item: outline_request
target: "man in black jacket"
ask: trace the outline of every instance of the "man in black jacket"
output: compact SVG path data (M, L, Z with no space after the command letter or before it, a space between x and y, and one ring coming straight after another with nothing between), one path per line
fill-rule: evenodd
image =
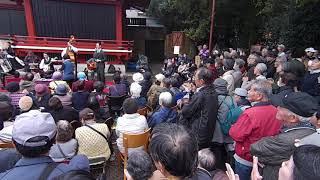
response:
M212 72L205 68L201 68L197 70L194 78L197 89L195 93L189 103L182 108L180 123L188 127L194 132L197 137L197 141L199 146L199 149L208 148L209 144L212 139L215 127L217 116L217 112L218 104L217 95L214 88L212 84Z
M93 55L93 57L97 63L97 70L96 68L97 76L97 80L100 81L105 82L105 65L106 57L101 47L101 43L97 42L99 43L96 43L96 47L95 51Z

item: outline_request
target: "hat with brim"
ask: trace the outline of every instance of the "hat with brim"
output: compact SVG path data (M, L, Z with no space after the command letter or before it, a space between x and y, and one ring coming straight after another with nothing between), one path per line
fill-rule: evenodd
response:
M313 48L311 47L306 49L305 48L305 52L309 52L314 53L317 51Z
M36 96L40 96L40 97L45 95L45 93L46 95L48 91L48 87L46 85L42 84L37 84L35 87Z
M247 97L247 90L243 88L236 88L234 94L235 94L242 97Z
M67 88L64 84L60 84L56 87L55 92L55 94L58 95L62 96L67 94Z

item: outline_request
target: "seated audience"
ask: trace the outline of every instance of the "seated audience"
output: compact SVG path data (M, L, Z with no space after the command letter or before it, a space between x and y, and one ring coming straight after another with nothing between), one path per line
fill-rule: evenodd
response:
M109 112L105 108L101 107L97 98L96 97L96 96L91 95L89 97L88 96L87 107L94 111L95 118L96 122L100 123L104 123L110 116Z
M266 137L262 139L251 145L251 154L258 157L260 162L264 165L263 171L264 179L269 180L278 179L278 172L282 162L288 160L293 153L295 146L294 144L296 139L301 139L316 132L315 127L310 123L310 119L317 110L317 101L311 96L306 93L299 92L295 92L286 96L283 100L283 104L278 107L277 118L281 122L282 126L280 134L270 137Z
M127 167L128 168L124 169L124 174L127 178L129 180L150 180L154 179L153 174L153 173L155 169L151 158L149 155L149 154L142 150L135 150L130 153L130 157L127 162Z
M198 165L196 173L196 177L198 177L198 179L205 179L209 177L213 177L209 179L218 180L228 180L228 176L222 170L216 169L216 158L212 151L208 148L198 151Z
M17 162L21 159L21 154L16 151L18 150L14 149L0 149L0 173L2 173L8 170L13 168Z
M38 107L43 109L47 111L48 111L48 106L49 100L51 97L51 95L48 90L49 90L47 85L41 84L37 84L35 87L35 100L34 98L35 103Z
M72 83L72 91L74 92L78 91L79 84L82 83L84 84L84 88L83 91L91 93L94 89L93 85L94 85L93 81L89 80L87 80L87 77L85 73L83 72L79 72L77 75L78 79L77 81Z
M19 101L19 107L22 115L22 113L24 113L28 112L32 110L36 110L38 111L40 110L34 102L32 98L28 96L23 96Z
M183 179L192 176L197 167L197 156L198 148L196 138L191 132L181 125L170 123L162 123L155 127L152 132L150 141L149 146L149 151L154 163L156 167L166 178L171 179Z
M56 87L55 92L53 97L57 97L61 102L63 106L71 106L72 104L72 97L69 93L68 95L68 90L66 86L64 84L60 84Z
M121 83L121 79L120 74L116 73L113 76L113 80L115 84L109 87L109 95L112 96L120 96L127 95L126 85Z
M43 113L39 111L31 111L17 116L13 126L13 141L18 152L23 156L16 164L13 168L5 172L0 174L0 179L6 180L16 179L20 179L23 177L24 180L30 180L39 179L42 174L44 179L51 179L64 173L69 171L76 170L84 170L89 171L89 162L87 158L82 155L76 156L67 164L54 164L52 159L48 155L51 147L55 140L56 130L56 125L52 116L48 113ZM50 167L51 173L44 174L44 169L48 169L49 165Z
M117 140L117 145L120 152L123 153L125 152L123 145L123 133L134 134L140 134L144 132L148 129L148 125L145 117L137 113L138 107L137 102L133 99L129 98L124 101L123 106L124 115L118 118L116 128L116 133L118 137Z
M54 72L52 76L52 80L49 84L49 88L51 89L51 93L54 93L56 88L59 84L64 84L67 88L69 93L71 89L70 88L66 81L63 81L62 78L62 73L58 71L57 71L55 72Z
M147 94L148 100L148 106L149 106L153 108L156 106L157 100L157 92L161 91L162 87L160 86L162 82L165 77L163 74L158 74L155 76L156 80L155 83L151 86Z
M29 93L33 93L35 89L35 85L33 81L34 80L34 76L33 73L29 72L27 73L26 73L22 80L19 82L19 86L22 93L23 92L27 94Z
M55 162L59 162L68 161L77 154L78 146L78 144L76 140L72 137L74 132L74 130L68 121L64 120L59 120L57 123L57 132L55 140L55 142L51 148L49 154L49 155Z
M166 122L169 123L176 123L178 114L172 107L172 99L173 99L172 95L168 92L164 92L160 94L159 98L159 102L160 108L155 112L152 115L148 120L149 127L152 128L153 128L158 124Z
M90 93L84 90L85 86L84 81L82 81L77 84L78 87L76 89L78 90L72 93L72 99L71 97L72 103L72 108L73 106L76 110L80 111L85 108L87 107L87 103Z
M100 81L95 81L93 87L94 87L94 91L90 94L96 97L100 105L101 106L105 106L106 104L106 94L103 92L105 85L104 83Z
M131 98L135 100L138 105L139 110L140 109L146 107L147 103L146 98L140 95L142 90L142 86L137 83L132 83L130 87L130 90Z
M49 108L49 111L53 118L54 118L55 122L57 122L60 120L66 120L69 122L73 122L71 121L75 120L79 121L79 114L76 110L69 106L63 106L59 98L55 97L51 97L48 104Z
M13 113L14 110L12 105L7 102L0 102L0 129L1 131L4 127L4 122L9 120L12 117Z
M139 84L142 86L141 96L146 98L147 97L147 93L152 85L152 81L151 77L152 77L151 73L147 71L148 72L144 72L143 75L144 80Z
M110 133L108 127L105 123L96 123L94 114L93 110L92 110L88 108L84 108L80 113L80 119L83 126L75 130L75 134L76 140L77 140L79 145L78 154L83 154L85 155L91 160L99 158L104 158L102 159L108 160L110 156L111 152L110 150L109 143Z
M138 72L139 73L134 73L132 77L134 83L135 82L139 84L141 84L143 82L144 78L143 74L142 74Z
M174 95L174 101L176 102L181 99L182 99L185 94L185 93L182 92L179 88L179 83L177 79L178 78L173 77L175 78L171 78L170 81L170 86L171 84L170 90Z
M8 95L11 99L12 100L11 103L13 106L18 107L18 105L20 98L26 95L27 94L20 91L19 83L17 82L12 82L8 83L5 87L5 91L6 90L9 92Z

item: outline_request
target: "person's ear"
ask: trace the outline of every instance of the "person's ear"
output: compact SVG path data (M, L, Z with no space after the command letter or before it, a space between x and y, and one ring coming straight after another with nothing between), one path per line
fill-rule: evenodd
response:
M289 114L288 117L288 121L291 123L295 123L299 122L299 118L296 116L292 114Z

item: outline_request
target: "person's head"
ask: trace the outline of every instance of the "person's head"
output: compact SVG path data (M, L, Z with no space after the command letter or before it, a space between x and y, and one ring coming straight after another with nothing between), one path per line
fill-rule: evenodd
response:
M242 59L235 59L235 62L233 68L235 70L239 70L243 68L245 64L245 61Z
M247 90L243 88L236 88L234 92L234 97L236 102L239 103L241 100L246 98L248 94Z
M18 82L11 82L7 84L6 83L5 90L6 90L11 93L18 92L20 89L20 87Z
M64 143L67 142L73 138L73 134L74 130L69 122L65 120L59 120L57 123L57 130L56 141L60 143Z
M8 95L4 93L0 93L0 102L8 102L6 103L11 104L12 100Z
M17 150L22 156L31 158L36 157L47 155L51 147L55 140L56 130L57 130L55 122L52 116L48 113L43 113L39 111L35 113L24 113L16 117L13 125L12 136L13 141Z
M80 81L77 85L78 92L79 91L83 91L85 88L85 82L84 81Z
M26 112L33 109L36 109L35 103L34 103L32 98L28 96L24 96L20 98L19 103L19 108L20 108L22 112Z
M2 121L6 121L10 119L12 117L13 113L14 110L12 105L10 103L3 101L4 102L0 102L0 116L2 120Z
M101 42L97 42L96 45L96 49L101 49Z
M205 85L210 85L212 82L213 76L211 71L206 68L199 68L196 72L194 77L195 83L197 88L201 87Z
M100 105L98 100L96 96L92 95L91 94L88 98L87 103L87 107L95 111L98 111L100 109Z
M309 122L311 118L317 110L318 104L315 98L314 98L306 93L300 92L293 92L284 97L284 98L281 105L277 107L278 110L276 115L277 119L281 121L284 124L296 124L302 122Z
M171 79L170 77L170 81L171 87L174 87L179 88L179 83L177 78L176 77L172 77Z
M277 50L280 52L284 52L285 48L285 45L281 44L280 43L277 47Z
M53 73L52 78L54 80L62 80L62 73L58 71L57 71Z
M316 180L320 179L320 168L319 170L320 163L319 165L320 159L320 147L312 145L302 145L304 146L297 147L294 152L293 154L288 161L282 163L281 167L279 170L279 180Z
M35 87L35 92L37 97L42 97L46 95L47 93L48 95L48 86L44 84L37 84Z
M95 81L93 86L97 93L98 92L103 92L104 87L105 87L104 83L100 81Z
M267 66L263 63L259 63L255 66L254 70L254 74L257 75L255 76L262 75L267 71Z
M216 68L223 67L223 62L221 58L215 58L215 66Z
M163 74L158 74L155 76L156 80L155 84L160 85L163 80L165 77Z
M139 98L142 90L142 86L139 84L134 82L134 84L133 82L130 86L130 93L132 98Z
M279 86L283 85L288 86L293 88L298 87L299 83L298 79L296 75L292 73L282 73L281 75L280 73L280 78L278 83L278 87Z
M152 177L154 168L152 160L150 156L145 151L141 150L134 150L129 154L129 158L127 163L127 167L124 171L125 175L126 176L128 180L147 180Z
M58 84L55 90L55 95L62 96L63 96L67 95L68 91L68 90L65 84Z
M261 52L262 57L267 57L269 52L267 48L263 48Z
M93 110L89 108L86 108L82 110L79 113L79 118L82 124L84 125L88 123L89 122L95 122L95 115Z
M217 78L213 83L216 91L218 94L221 93L223 93L228 92L227 88L228 84L229 83L225 80L221 78Z
M123 103L123 110L125 114L133 114L137 113L138 109L139 109L138 106L138 105L135 100L131 98L127 98Z
M172 93L166 92L162 92L159 96L159 104L160 106L170 108L172 106L172 102L173 98L171 94Z
M257 64L258 60L259 57L255 54L250 54L247 59L247 64L249 65L253 65Z
M311 58L315 56L313 55L317 52L316 51L314 48L310 47L310 48L305 49L305 54L306 52L307 57Z
M113 76L113 80L115 84L120 84L121 80L121 78L119 73L115 73Z
M308 65L308 69L312 71L320 69L320 59L316 58L312 60L309 60Z
M33 73L29 72L24 75L23 80L28 81L33 81L34 77Z
M77 76L80 81L83 81L87 79L86 74L83 72L78 72Z
M141 83L144 79L143 74L139 73L134 73L132 77L133 81L139 83Z
M234 66L235 62L235 60L233 59L225 59L224 58L223 63L224 70L229 71L227 70L232 70Z
M55 97L52 97L49 99L48 106L51 110L58 110L63 108L62 102L61 102L59 98Z
M44 59L48 59L49 57L47 53L46 52L44 53L43 54Z
M146 81L150 81L152 76L152 74L148 71L147 71L143 73L144 80Z
M194 135L182 125L170 123L161 123L154 128L152 132L149 147L150 154L157 168L164 176L169 177L177 177L182 179L191 175L197 167L197 156L198 148L197 141Z
M162 81L161 86L166 88L170 88L171 81L170 78L164 78Z
M210 172L211 171L215 170L216 168L216 158L213 152L208 148L204 149L203 149L199 151L198 152L198 166Z
M256 80L254 84L253 84L248 92L248 100L251 102L267 102L272 94L272 87L270 82L266 80Z
M205 43L203 46L203 50L204 48L205 50L209 48L208 47Z
M274 62L277 56L275 52L273 51L272 51L268 53L266 57L266 61L269 62Z
M320 110L319 107L316 113L314 113L314 114L310 119L310 121L315 127L320 128Z

